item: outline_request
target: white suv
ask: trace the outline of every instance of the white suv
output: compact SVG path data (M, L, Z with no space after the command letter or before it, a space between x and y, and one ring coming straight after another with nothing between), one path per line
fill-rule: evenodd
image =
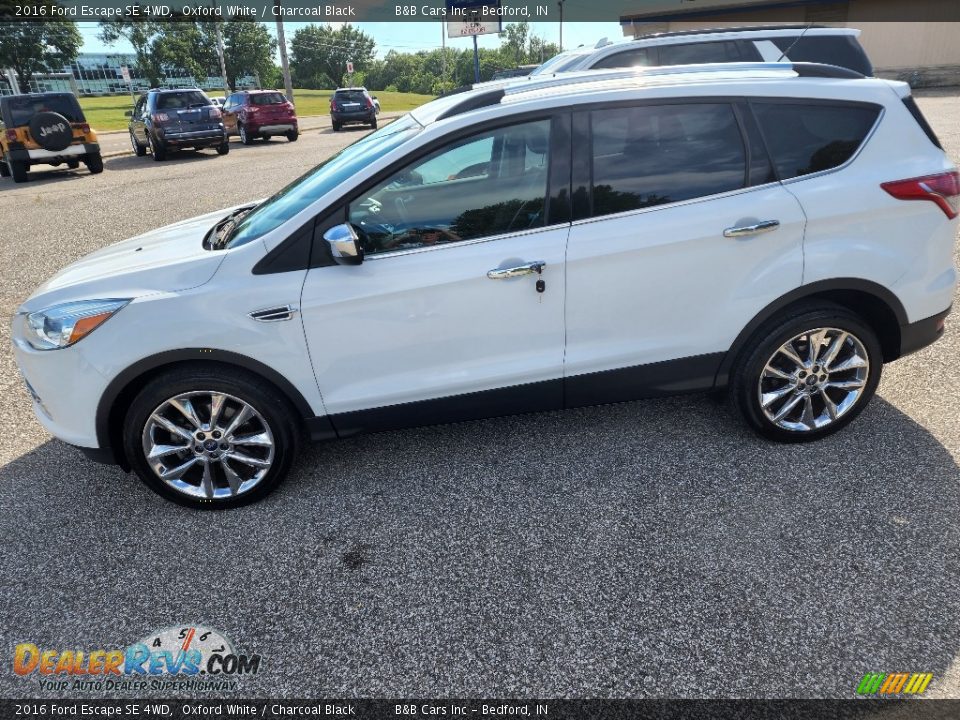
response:
M618 68L681 65L704 63L775 62L810 62L835 65L869 76L873 73L872 64L858 40L861 33L859 29L803 26L756 26L747 28L669 32L644 36L629 41L614 43L599 42L595 48L579 48L558 54L532 71L528 77L535 78L544 74Z
M883 365L938 339L954 295L953 247L958 225L960 179L902 83L860 78L827 66L747 64L602 73L443 97L361 139L262 203L182 222L106 248L62 270L25 301L12 325L14 349L40 421L55 436L134 471L161 495L188 505L224 507L260 499L288 473L302 435L322 439L386 429L726 387L748 424L768 438L787 442L819 439L851 422L873 396Z

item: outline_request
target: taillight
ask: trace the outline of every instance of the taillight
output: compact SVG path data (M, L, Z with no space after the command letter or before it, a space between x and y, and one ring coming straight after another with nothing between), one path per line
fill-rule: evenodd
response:
M939 206L950 219L954 219L960 215L960 172L954 171L935 175L920 177L906 180L884 183L880 186L892 196L901 200L924 200L933 202Z
M216 106L212 106L208 108L209 114L209 119L220 119L222 115L221 111Z
M7 140L12 142L17 140L17 135L16 130L12 129L6 129L6 136Z
M374 105L373 101L369 98L366 99L366 104L368 109L374 109Z
M168 122L169 118L168 114L164 113L154 113L152 117L153 121L161 123Z

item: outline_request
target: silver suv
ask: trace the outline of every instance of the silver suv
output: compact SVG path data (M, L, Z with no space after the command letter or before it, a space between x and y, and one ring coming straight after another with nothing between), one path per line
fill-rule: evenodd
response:
M872 64L858 41L860 29L798 26L767 26L716 30L686 31L648 35L627 42L609 43L602 39L594 48L579 48L557 55L531 72L530 77L553 73L616 68L738 62L813 62L843 67L867 76L873 75Z

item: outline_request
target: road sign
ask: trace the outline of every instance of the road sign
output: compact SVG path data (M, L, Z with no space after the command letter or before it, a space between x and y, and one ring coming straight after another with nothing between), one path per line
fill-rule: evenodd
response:
M120 70L122 77L125 82L130 83L130 79L131 81L129 70L127 66L121 66Z
M349 74L353 74L354 72L354 65L352 61L347 61L346 66L348 75Z
M494 34L502 32L502 24L500 12L500 0L446 0L447 36L451 38L476 36L486 34Z

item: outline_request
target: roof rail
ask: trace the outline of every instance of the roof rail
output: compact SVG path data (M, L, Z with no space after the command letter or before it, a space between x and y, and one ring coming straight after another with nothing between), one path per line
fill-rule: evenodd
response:
M866 77L862 74L851 69L828 64L799 62L793 64L793 68L799 77L835 78L842 79L862 79Z
M480 108L499 104L504 95L504 88L498 88L466 97L463 101L449 108L435 118L435 122L441 120L468 112Z
M766 32L786 30L829 29L829 26L821 25L789 24L783 25L763 25L707 28L690 30L673 31L652 33L638 36L633 39L680 37L707 34L745 32Z

